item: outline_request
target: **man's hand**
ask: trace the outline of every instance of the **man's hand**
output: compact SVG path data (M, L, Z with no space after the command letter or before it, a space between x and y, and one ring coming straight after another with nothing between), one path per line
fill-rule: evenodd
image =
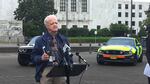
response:
M45 53L44 53L41 58L44 62L45 61L49 60L49 55Z

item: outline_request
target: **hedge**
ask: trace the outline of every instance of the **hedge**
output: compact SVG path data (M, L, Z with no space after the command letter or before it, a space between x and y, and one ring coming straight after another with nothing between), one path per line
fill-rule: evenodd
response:
M69 37L70 44L71 43L101 43L105 42L112 37Z

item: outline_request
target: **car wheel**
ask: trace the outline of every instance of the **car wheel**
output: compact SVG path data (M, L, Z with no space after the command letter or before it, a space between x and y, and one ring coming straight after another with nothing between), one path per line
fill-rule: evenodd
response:
M101 60L100 61L100 57L97 55L96 61L97 59L97 64L100 64L98 65L103 64L105 63Z
M18 63L22 66L27 66L29 64L30 60L28 57L28 56L18 54Z

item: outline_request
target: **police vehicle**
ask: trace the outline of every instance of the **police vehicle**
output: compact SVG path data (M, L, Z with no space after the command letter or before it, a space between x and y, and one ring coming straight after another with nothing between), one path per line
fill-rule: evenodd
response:
M139 62L142 62L143 58L143 54L142 56L143 52L142 47L138 40L136 38L126 37L112 37L112 38L108 40L105 44L100 47L97 52L97 63L100 64L104 64L106 62L115 62L119 63L121 62L125 63L129 63L133 65L136 65L138 61Z

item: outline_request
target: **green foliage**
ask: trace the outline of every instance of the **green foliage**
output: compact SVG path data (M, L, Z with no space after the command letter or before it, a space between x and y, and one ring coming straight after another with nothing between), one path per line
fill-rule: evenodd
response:
M139 37L146 36L147 35L147 31L146 33L143 23L142 25L142 21L140 24L140 32L139 30L138 34Z
M111 36L111 33L108 28L104 28L99 30L98 31L97 35L100 36L106 37Z
M139 33L138 31L138 36L146 36L147 34L145 30L145 28L141 27Z
M147 17L144 21L144 25L147 25L145 26L150 25L150 6L149 9L144 13L148 16Z
M88 36L89 34L89 30L86 28L72 28L70 29L69 29L68 33L70 37L83 36Z
M111 24L110 27L110 31L113 36L123 36L127 34L129 30L128 26L127 26L123 24Z
M59 32L64 35L67 36L68 34L69 29L65 28L61 28L60 30L59 28Z
M116 36L125 36L128 32L128 27L126 25L120 24L111 24L110 29L109 28L95 29L91 29L89 32L88 28L78 28L74 27L69 29L65 28L61 28L60 30L60 34L61 33L69 37L95 37L95 36L99 37L103 37ZM95 33L93 32L97 31L97 35L95 35Z
M32 22L33 23L29 22L28 22L24 24L23 27L24 27L23 32L24 36L28 37L32 37L38 35L42 33L41 30L42 29L44 28L40 28L36 26L38 25L36 25ZM36 31L35 32L35 30L36 30Z
M72 37L78 36L80 32L79 29L80 28L73 28L69 29L68 33L69 31L69 36Z
M17 9L14 11L15 19L18 20L23 20L23 31L24 29L23 33L25 37L26 35L28 36L37 35L41 34L41 32L45 31L44 28L44 26L43 21L46 16L50 14L56 14L57 11L54 8L54 4L53 0L18 0L19 5ZM32 34L33 33L35 34Z
M95 36L94 33L96 30L97 29L91 29L89 32L89 36Z
M108 41L109 38L110 40L110 37L95 37L97 38L93 37L69 37L69 41L72 43L96 43L94 42L98 43L102 43Z
M84 37L89 35L89 31L88 28L79 28L80 30L80 35L83 36L84 36Z
M144 20L144 24L146 27L146 29L148 37L150 36L150 27L149 29L150 25L150 5L149 8L145 13L147 16L148 17Z

